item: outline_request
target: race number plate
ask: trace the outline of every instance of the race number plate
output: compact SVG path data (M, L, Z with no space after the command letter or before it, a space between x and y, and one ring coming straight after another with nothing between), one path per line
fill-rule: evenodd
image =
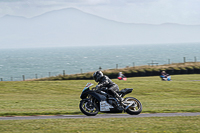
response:
M110 108L115 108L113 106L109 104L105 101L101 101L100 104L100 111L110 111Z

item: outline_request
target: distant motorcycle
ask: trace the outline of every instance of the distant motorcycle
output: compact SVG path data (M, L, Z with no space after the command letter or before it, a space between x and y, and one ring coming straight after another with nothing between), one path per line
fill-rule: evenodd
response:
M162 75L160 75L160 78L164 81L171 81L171 76L168 74L164 76Z
M99 89L95 87L90 90L90 88L88 88L94 84L90 83L87 83L87 84L83 90L81 96L79 97L83 100L80 101L79 107L82 113L88 116L94 116L98 114L98 112L109 113L122 113L123 111L126 112L131 115L136 115L140 114L142 110L142 106L141 102L137 99L133 97L130 97L122 98L122 102L120 104L117 99L112 96L109 92L107 88L101 88ZM127 94L132 92L133 89L131 88L125 88L118 92L119 96L123 97Z
M128 79L125 77L118 77L119 80L123 80L126 81Z

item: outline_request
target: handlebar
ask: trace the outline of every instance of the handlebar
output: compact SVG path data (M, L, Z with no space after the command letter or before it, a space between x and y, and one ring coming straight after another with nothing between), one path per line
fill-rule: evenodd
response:
M95 87L94 86L91 90L95 91L96 90L98 89Z

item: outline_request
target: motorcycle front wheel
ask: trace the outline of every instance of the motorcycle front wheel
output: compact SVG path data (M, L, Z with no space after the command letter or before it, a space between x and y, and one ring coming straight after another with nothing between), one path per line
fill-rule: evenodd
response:
M134 104L127 109L126 112L131 115L137 115L141 113L142 111L142 106L141 102L137 99L133 97L128 97L124 99L125 103L127 101L133 101L136 103Z
M85 100L81 100L79 106L80 109L82 113L88 116L93 116L97 115L99 111L98 106L94 103L89 102L91 101Z

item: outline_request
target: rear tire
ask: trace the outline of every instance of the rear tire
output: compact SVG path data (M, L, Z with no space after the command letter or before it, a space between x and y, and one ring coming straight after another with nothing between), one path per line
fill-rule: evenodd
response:
M94 116L98 114L99 110L98 106L94 103L90 104L92 103L90 103L86 100L81 100L79 106L80 109L82 113L88 116Z
M136 104L133 105L129 107L126 111L128 114L133 115L137 115L141 113L142 111L142 106L141 102L137 99L133 97L127 97L127 99L126 97L124 101L135 101Z

